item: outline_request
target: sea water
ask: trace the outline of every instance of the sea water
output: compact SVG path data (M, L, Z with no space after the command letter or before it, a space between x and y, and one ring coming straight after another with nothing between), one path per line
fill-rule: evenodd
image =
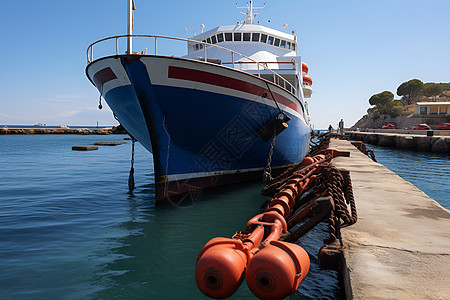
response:
M262 183L236 185L205 192L197 200L165 206L154 206L155 190L152 157L140 144L136 143L135 160L135 190L130 193L127 185L131 156L131 143L113 147L99 146L99 151L71 151L72 146L91 145L95 142L123 142L124 135L4 135L0 139L0 299L208 299L197 288L194 277L196 258L207 241L215 237L231 237L235 232L244 230L247 221L260 212L266 198L260 195ZM318 269L317 254L328 234L326 224L322 223L297 242L310 254L311 264L310 272L291 299L338 299L343 298L336 272ZM255 299L245 282L230 299Z
M413 184L444 207L450 210L450 155L446 154L434 153L400 149L389 147L383 147L367 144L367 148L375 150L375 157L377 161L407 181Z

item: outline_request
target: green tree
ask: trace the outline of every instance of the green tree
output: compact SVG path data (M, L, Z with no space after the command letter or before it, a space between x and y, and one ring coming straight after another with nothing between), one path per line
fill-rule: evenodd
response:
M423 94L427 97L434 97L434 101L436 99L435 97L439 95L444 89L444 86L441 86L443 85L431 82L429 83L425 83L423 86Z
M376 94L372 95L369 100L369 103L376 106L380 114L386 114L390 113L391 109L392 109L394 96L392 92L388 91L383 91L383 92Z
M402 115L403 111L403 106L393 106L389 114L392 117L396 117Z
M423 82L418 79L413 79L408 81L401 84L397 89L397 95L399 96L403 96L402 99L405 105L409 105L415 102L416 100L420 95L422 91L423 87Z
M402 100L393 100L393 105L395 106L399 106L403 107L403 105L401 101Z

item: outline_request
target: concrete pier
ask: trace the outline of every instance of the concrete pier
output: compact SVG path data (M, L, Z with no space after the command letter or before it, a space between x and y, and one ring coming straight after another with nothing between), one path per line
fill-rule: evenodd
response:
M350 170L358 215L358 221L354 225L341 229L345 260L344 271L344 279L346 286L347 299L450 299L450 211L444 208L417 188L380 164L376 163L359 151L347 141L331 139L330 147L338 150L351 152L350 157L338 157L332 160L335 167Z
M379 131L373 132L345 131L345 134L349 136L353 140L361 141L376 145L390 147L395 147L399 148L440 153L450 153L450 136L447 135L447 131L440 132L434 131L432 135L428 136L425 131L420 133L412 133L406 132L407 133L394 132L381 132Z

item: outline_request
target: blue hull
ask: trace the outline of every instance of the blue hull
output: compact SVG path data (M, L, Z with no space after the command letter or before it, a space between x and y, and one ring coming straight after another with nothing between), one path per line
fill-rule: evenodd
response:
M171 76L182 83L178 87L172 83L164 85L164 80L153 80L154 76L150 67L153 62L146 63L145 59L155 59L159 57L145 57L129 60L124 56L116 60L121 66L115 66L112 70L123 67L130 82L118 82L103 95L108 104L124 127L153 154L157 189L157 201L196 189L262 177L262 172L268 161L272 140L264 141L258 134L258 130L270 120L276 117L279 111L273 100L263 99L256 97L258 101L249 100L250 96L241 97L242 91L237 91L229 88L218 74L217 88L209 81L207 88L198 88L199 82L211 79L198 79L188 76L181 81L180 76L169 73L168 78ZM310 129L304 118L306 114L301 102L291 94L292 102L296 101L300 114L291 109L282 109L291 119L288 123L288 128L275 138L271 167L285 168L304 159L309 147ZM268 85L264 80L249 74L233 70L239 77L239 82L230 80L230 87L247 79L256 83L252 85L255 94L259 92L255 86L261 81L260 86ZM198 65L205 65L207 71L220 73L222 67L206 63L194 62L189 70L193 70ZM115 80L100 80L93 78L93 81L101 91L107 83ZM107 66L115 61L111 59L111 62L99 60L88 66L87 71L89 78L89 68L98 62ZM172 59L169 64L178 63L181 59ZM158 65L170 58L159 58ZM202 73L193 72L193 77ZM191 83L197 84L192 89Z

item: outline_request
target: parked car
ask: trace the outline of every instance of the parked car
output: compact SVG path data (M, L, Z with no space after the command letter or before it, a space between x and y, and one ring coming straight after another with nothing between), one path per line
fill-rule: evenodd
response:
M383 124L382 129L396 129L396 126L394 124L390 123L384 123L384 126Z
M436 126L436 129L441 130L450 130L450 123L443 123L441 124Z
M411 130L431 130L431 128L426 124L415 124L414 126L409 128Z

